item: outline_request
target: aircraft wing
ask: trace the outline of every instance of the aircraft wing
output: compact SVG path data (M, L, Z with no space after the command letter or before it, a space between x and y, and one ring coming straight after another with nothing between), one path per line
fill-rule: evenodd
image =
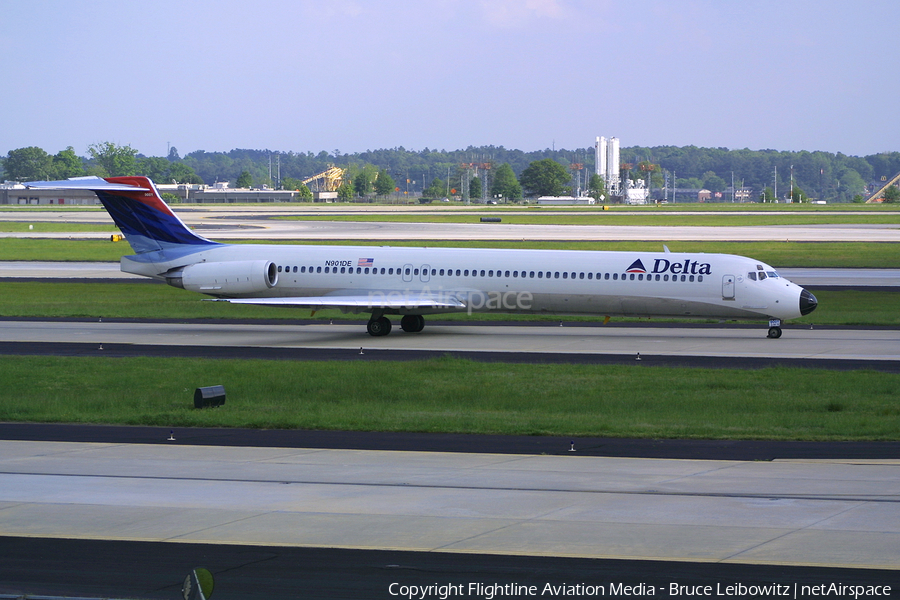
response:
M316 309L334 308L357 309L392 309L439 308L462 309L466 308L466 303L451 295L388 293L375 292L367 295L340 295L305 297L242 298L238 299L216 299L216 301L225 301L237 304L246 304L272 306L289 306Z

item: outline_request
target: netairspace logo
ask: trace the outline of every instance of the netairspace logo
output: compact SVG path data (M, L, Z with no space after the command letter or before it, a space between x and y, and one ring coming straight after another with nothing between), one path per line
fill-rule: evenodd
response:
M368 308L390 307L412 309L416 308L437 307L466 309L468 314L483 310L516 311L530 311L533 304L533 293L525 291L494 291L454 292L441 289L433 290L426 286L420 290L413 291L409 289L389 292L373 291L368 294Z

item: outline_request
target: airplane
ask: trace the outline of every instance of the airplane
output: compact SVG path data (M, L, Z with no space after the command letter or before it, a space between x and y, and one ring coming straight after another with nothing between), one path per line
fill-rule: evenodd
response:
M238 244L225 244L206 239L188 228L163 200L152 181L143 176L100 177L25 183L32 188L93 190L124 235L135 254L121 257L121 271L141 275L232 303L299 307L315 311L330 308L349 313L369 313L367 332L374 337L388 335L393 327L389 316L399 316L401 330L410 333L422 332L427 314L486 312L597 315L607 322L612 316L768 320L768 337L776 339L782 336L781 322L810 314L818 305L816 297L807 290L779 276L775 268L751 258L726 254L655 252L542 250Z

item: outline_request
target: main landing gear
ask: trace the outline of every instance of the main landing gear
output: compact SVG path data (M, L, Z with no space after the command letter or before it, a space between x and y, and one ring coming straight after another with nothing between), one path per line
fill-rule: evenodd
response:
M781 323L781 319L773 319L768 322L770 326L768 332L767 337L771 339L776 339L780 338L782 334Z
M371 336L376 337L384 336L390 333L392 325L389 319L383 316L376 318L374 316L367 322L367 331Z
M413 333L421 332L424 328L425 322L423 315L404 315L401 319L401 329L406 332Z
M392 326L391 322L386 316L373 314L367 324L367 332L374 337L378 337L387 335L391 332ZM425 321L423 315L404 315L401 319L400 325L402 330L409 333L416 333L420 332L424 329Z

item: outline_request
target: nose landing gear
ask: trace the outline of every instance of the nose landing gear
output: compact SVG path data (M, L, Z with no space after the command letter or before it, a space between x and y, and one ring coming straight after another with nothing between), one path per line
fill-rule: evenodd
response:
M781 323L781 319L773 319L769 321L769 327L767 337L771 339L776 339L780 338L782 334Z

